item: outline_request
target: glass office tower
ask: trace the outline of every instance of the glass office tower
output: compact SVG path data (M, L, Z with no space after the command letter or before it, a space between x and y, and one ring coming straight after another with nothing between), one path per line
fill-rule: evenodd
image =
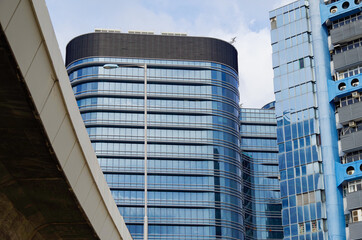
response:
M276 123L274 107L274 102L266 105L261 109L240 108L240 124L241 146L243 161L243 189L245 220L245 239L255 240L256 239L260 240L265 239L283 239L283 231L281 217L281 203L279 182L278 178L279 174L277 154L278 152L276 136Z
M239 140L239 103L237 61L237 52L233 46L223 41L212 38L142 34L106 33L101 31L79 36L72 40L67 47L66 63L71 83L85 124L99 161L118 207L125 220L134 239L143 239L143 229L145 198L144 146L147 140L148 201L149 239L211 239L244 239L241 187L242 185ZM147 83L145 91L145 76ZM145 106L145 92L147 103Z
M362 46L362 19L361 14L362 4L360 0L306 0L292 3L270 12L271 30L273 53L274 85L276 97L277 135L279 150L278 154L281 181L282 213L285 239L362 239L362 208L360 179L362 175L361 158L362 142L360 122L362 118L361 88Z

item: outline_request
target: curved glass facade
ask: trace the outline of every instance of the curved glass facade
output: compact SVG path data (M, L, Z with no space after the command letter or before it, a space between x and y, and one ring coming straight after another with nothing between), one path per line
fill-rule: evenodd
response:
M120 212L124 218L134 239L143 239L144 195L144 145L145 141L144 126L144 69L132 66L147 63L147 118L148 196L149 239L244 239L242 204L242 179L239 143L239 114L238 75L232 68L218 63L201 61L181 61L121 58L102 58L98 57L78 60L67 66L70 79L80 110L100 164ZM116 64L114 69L105 69L104 64Z
M243 189L245 218L245 239L283 239L283 231L281 217L281 207L280 190L278 178L279 173L277 155L278 151L276 137L276 126L275 111L272 109L252 109L240 108L240 119L241 148L243 152L243 177L244 185ZM275 106L271 102L265 108Z

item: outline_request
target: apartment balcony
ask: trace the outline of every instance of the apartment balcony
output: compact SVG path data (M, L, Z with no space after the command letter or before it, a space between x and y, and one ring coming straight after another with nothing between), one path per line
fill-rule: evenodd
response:
M354 66L361 65L362 63L362 46L338 53L333 56L333 60L334 66L335 71L341 71L345 70Z
M333 45L344 43L362 37L362 19L356 19L356 20L347 24L345 24L336 28L332 28L330 31L331 41ZM358 17L361 18L361 16Z
M358 121L362 119L362 102L358 102L356 103L342 107L338 109L338 113L337 122L343 125L348 124L348 122L353 121Z
M349 224L350 238L352 240L356 240L361 239L362 233L362 222L354 222L356 223L351 223Z
M362 131L357 131L343 136L342 135L340 140L341 146L340 144L342 152L348 153L349 152L360 150L362 149Z

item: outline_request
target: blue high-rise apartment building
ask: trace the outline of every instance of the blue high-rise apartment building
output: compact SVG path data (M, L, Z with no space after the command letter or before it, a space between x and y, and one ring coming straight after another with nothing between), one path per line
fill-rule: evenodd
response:
M243 193L245 217L244 221L245 225L245 239L252 240L256 239L260 240L265 239L283 239L283 232L281 216L281 203L279 182L278 178L279 174L278 161L277 157L278 151L276 131L276 121L274 108L275 102L265 105L262 109L240 108L240 127L241 145L243 164Z
M244 230L242 206L242 188L239 129L239 105L237 55L235 48L227 42L210 38L169 35L155 35L150 33L136 34L127 34L116 32L99 32L82 35L72 40L67 47L66 64L71 83L86 127L103 171L119 210L124 218L134 239L143 239L144 229L144 210L147 205L148 225L148 239L171 239L175 240L200 239L206 240L223 239L235 240L244 238ZM145 167L147 171L147 195L145 189Z
M282 222L284 230L284 239L292 240L303 239L329 239L338 240L362 238L362 188L361 183L362 171L362 130L361 124L362 114L361 92L362 68L362 1L358 0L305 0L292 3L270 12L272 47L273 51L274 87L276 98L277 136L279 150L278 154L282 203Z

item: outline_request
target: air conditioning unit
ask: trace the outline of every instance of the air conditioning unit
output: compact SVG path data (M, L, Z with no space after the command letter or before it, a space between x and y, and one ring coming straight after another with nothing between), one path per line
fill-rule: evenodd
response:
M357 125L355 121L350 121L349 123L349 127L355 128L356 126L357 128Z
M358 222L362 221L362 214L361 209L357 209L359 210L353 210L352 213L352 221L354 222Z
M333 14L337 12L337 8L333 8L329 11Z
M356 91L354 92L352 92L352 98L359 98L360 97L360 93Z
M347 174L349 175L353 175L355 171L353 170L355 169L348 170L347 168Z

